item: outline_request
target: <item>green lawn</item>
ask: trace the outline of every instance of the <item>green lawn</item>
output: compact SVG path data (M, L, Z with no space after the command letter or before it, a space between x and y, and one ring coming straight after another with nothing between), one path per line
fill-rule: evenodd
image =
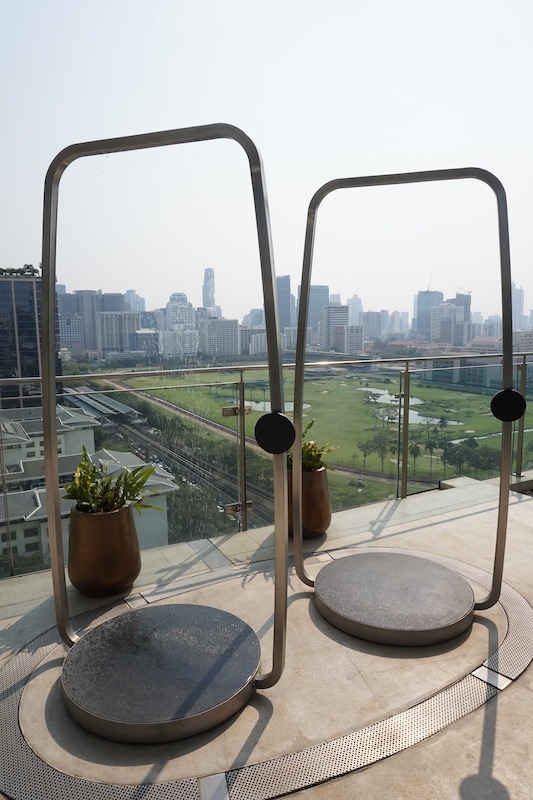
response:
M306 380L304 402L310 406L304 409L304 421L315 419L312 435L320 444L329 443L336 449L329 455L330 463L365 471L377 472L395 478L397 466L398 423L376 418L376 413L392 407L369 398L372 389L383 389L394 395L400 391L399 379L382 377L374 374L349 373L341 376L314 377ZM410 444L415 446L416 459L411 455L409 459L409 477L437 479L455 474L455 469L450 463L445 470L441 459L442 447L434 446L430 465L430 451L425 448L428 440L442 445L443 440L461 439L469 435L476 439L477 445L499 449L501 425L490 412L490 396L467 391L451 390L411 381L411 396L423 400L423 405L412 405L411 409L438 422L409 423ZM130 383L138 388L150 388L150 393L236 430L238 417L223 417L222 407L236 404L236 385L221 386L239 375L235 373L208 376L213 385L190 388L191 376L185 376L170 380L153 378L136 379ZM251 372L245 390L245 402L261 403L268 400L268 371ZM382 445L382 455L372 452L365 458L361 445L377 437L388 442ZM285 370L285 401L292 401L294 388L293 371ZM246 434L252 437L256 421L265 412L256 410L246 416ZM526 433L525 446L533 440L533 433ZM152 386L173 386L154 392ZM481 470L478 477L487 477L489 473ZM533 427L533 421L526 420L526 428Z

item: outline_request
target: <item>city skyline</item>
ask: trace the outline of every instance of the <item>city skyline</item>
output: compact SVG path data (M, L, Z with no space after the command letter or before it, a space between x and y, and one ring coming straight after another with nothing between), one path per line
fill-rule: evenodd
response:
M408 315L409 325L416 317L415 309L418 294L430 291L419 289L412 291L412 301L410 309L379 307L381 308L368 308L363 299L356 292L347 298L330 290L328 294L331 302L349 306L352 301L356 300L361 306L361 311L397 313ZM512 284L514 329L520 329L518 320L522 317L522 321L529 320L533 317L533 309L528 310L524 300L524 289L513 281ZM196 310L206 306L193 303L186 292L174 291L159 306L148 306L145 298L138 294L137 289L127 289L123 294L126 298L129 294L144 302L142 311L150 312L164 309L174 296L179 295L185 296L188 303ZM283 279L283 293L290 296L295 303L295 311L297 315L300 284L294 288L289 276L277 276L276 281ZM233 318L238 320L239 324L243 324L243 318L249 316L251 311L264 306L262 302L255 305L249 305L244 301L247 310L240 317L229 317L221 306L216 305L223 317L227 319ZM453 294L468 296L471 300L472 293L468 291L451 293L442 292L437 288L433 288L430 293L442 295L442 300L448 302L453 299ZM102 286L91 290L71 287L58 282L62 294L64 289L67 293L81 293L85 291L94 291L106 294ZM473 305L470 309L472 315L482 316L484 320L495 318L501 318L502 313L483 314ZM204 271L204 282L199 290L202 295L205 289L205 272L209 271L210 275L209 280L214 285L216 269L207 267ZM310 299L309 314L313 318L319 314L319 309L313 308L313 294ZM325 285L319 286L312 284L311 289L330 288ZM517 307L517 297L521 298ZM289 327L288 323L280 327ZM141 311L140 307L132 310ZM286 314L289 303L287 297L287 305ZM285 282L288 277L290 282Z
M0 204L0 264L8 266L41 260L43 178L54 156L72 143L219 122L235 124L254 140L264 160L276 275L289 275L296 287L301 270L307 207L317 189L333 178L473 166L489 170L502 181L509 201L512 278L525 290L526 312L533 303L533 243L529 218L533 111L527 101L533 57L528 38L533 9L525 0L507 3L452 0L443 8L415 0L364 4L333 0L328 6L312 0L303 9L275 0L265 8L237 0L221 5L211 0L190 4L154 0L149 8L135 0L92 5L90 11L62 0L4 4L0 12L0 68L4 77ZM232 141L185 145L179 152L157 151L81 159L68 167L61 182L59 202L58 281L116 293L134 285L150 307L161 306L178 284L196 306L201 305L199 278L206 267L216 266L221 288L216 297L228 317L241 318L262 296L249 170L245 153ZM501 313L495 200L490 189L474 180L449 184L344 191L327 198L319 209L312 280L345 298L356 292L369 308L412 309L411 287L437 288L448 296L462 289L472 292L476 309L487 315Z

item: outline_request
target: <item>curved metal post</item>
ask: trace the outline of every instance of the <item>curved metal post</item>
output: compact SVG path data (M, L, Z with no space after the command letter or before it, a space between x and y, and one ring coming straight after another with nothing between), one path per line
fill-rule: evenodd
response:
M495 193L497 202L501 279L503 330L503 389L512 389L512 326L510 261L507 207L505 191L499 179L488 171L478 168L460 168L336 179L328 182L318 189L311 200L308 210L304 249L296 349L294 423L296 434L293 464L293 522L295 561L298 577L310 586L315 584L306 574L303 559L303 544L301 526L301 448L306 330L316 218L319 206L323 199L336 190L343 189L465 179L475 179L486 183ZM475 605L477 609L487 608L495 604L500 596L507 523L512 441L512 423L502 422L502 452L498 518L492 587L487 599Z
M43 332L42 337L43 359L43 416L45 443L45 476L49 510L49 529L52 572L58 629L65 643L70 646L78 639L71 626L67 602L61 530L58 465L55 384L55 297L57 218L59 183L67 167L79 157L116 153L172 145L220 139L231 139L240 144L248 156L253 194L267 327L267 343L272 411L283 411L283 389L273 260L267 197L261 158L253 141L239 128L225 124L213 124L95 141L71 145L60 152L51 163L45 177L43 224ZM258 677L256 685L261 688L273 685L279 678L284 667L287 597L287 507L286 470L283 457L274 457L274 470L276 547L275 562L274 641L271 672Z

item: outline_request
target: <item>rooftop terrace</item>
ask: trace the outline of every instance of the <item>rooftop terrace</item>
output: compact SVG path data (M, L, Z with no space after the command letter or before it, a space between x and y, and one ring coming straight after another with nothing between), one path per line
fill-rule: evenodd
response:
M387 647L352 638L329 625L315 610L311 591L290 571L286 668L277 686L257 693L239 714L205 734L169 744L128 745L102 740L78 728L67 715L59 695L58 681L64 648L57 634L48 572L6 579L0 583L3 747L0 792L11 798L196 798L214 800L290 796L306 798L464 798L478 799L530 798L533 775L530 728L533 705L533 609L533 535L532 498L512 492L502 601L489 612L477 612L471 631L446 644L419 648ZM452 480L447 488L335 514L326 539L306 541L309 571L314 575L324 563L359 548L391 548L419 552L460 572L471 582L477 597L486 591L492 566L498 499L498 481ZM143 552L143 569L131 593L111 605L90 601L69 588L70 609L78 629L145 604L184 602L216 606L240 617L256 630L267 662L271 648L273 528L262 528Z

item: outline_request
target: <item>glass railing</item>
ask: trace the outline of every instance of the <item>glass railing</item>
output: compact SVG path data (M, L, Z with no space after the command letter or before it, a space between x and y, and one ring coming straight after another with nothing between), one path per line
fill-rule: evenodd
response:
M255 445L254 428L257 419L270 408L267 367L256 365L165 371L120 371L61 377L63 394L58 396L58 446L61 486L71 478L83 445L115 466L149 462L156 466L151 485L157 509L146 511L136 520L142 549L185 542L266 526L273 522L272 459ZM461 476L482 480L499 476L501 425L490 412L490 399L501 387L501 355L455 356L433 358L351 361L335 360L308 364L305 371L304 424L314 421L307 437L332 448L326 457L333 512L440 487L442 483ZM49 568L42 432L38 397L33 397L34 408L1 410L0 469L2 480L2 511L0 575L7 576ZM515 482L533 466L533 419L531 410L514 427L513 473ZM530 353L515 356L515 387L527 396L533 394L533 373ZM293 366L283 367L286 413L291 417L294 382ZM66 542L70 502L62 500L63 531Z

